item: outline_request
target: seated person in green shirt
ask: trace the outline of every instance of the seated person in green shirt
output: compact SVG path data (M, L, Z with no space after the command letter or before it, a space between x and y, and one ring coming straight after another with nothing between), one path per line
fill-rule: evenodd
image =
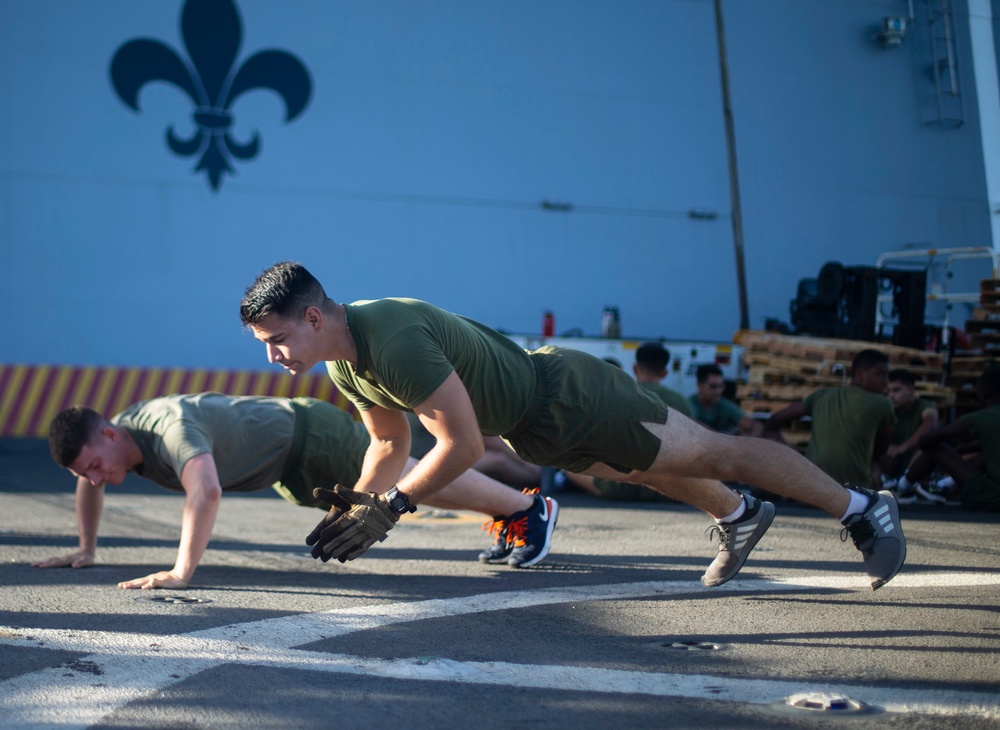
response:
M918 442L920 453L900 480L898 489L906 489L926 482L937 468L946 471L955 481L957 487L949 494L950 500L958 500L963 508L970 510L1000 511L1000 369L991 369L983 373L977 380L976 388L980 409L962 416L950 425L939 427L923 435ZM955 448L950 442L972 436L979 442L965 448ZM975 451L975 457L967 460L962 451Z
M86 567L95 563L98 527L103 506L104 484L119 485L131 471L168 489L185 493L180 543L174 568L117 584L119 588L183 588L189 584L208 543L215 521L222 492L258 490L270 486L292 504L328 509L328 505L313 494L313 488L355 484L360 477L364 455L369 445L368 432L349 413L323 401L307 398L292 399L202 393L155 398L132 405L108 421L92 409L77 406L60 412L51 422L49 440L54 461L77 476L76 495L79 550L34 564L38 567ZM463 509L520 519L533 502L531 497L469 470L427 500L428 504L447 509ZM418 461L410 458L405 468L412 468Z
M893 579L905 561L905 540L892 494L839 485L795 451L765 440L733 437L706 430L637 385L629 375L579 350L546 346L527 353L502 334L473 320L414 299L392 298L337 304L303 265L288 261L269 266L247 289L240 305L241 322L265 348L266 358L295 374L324 362L337 389L355 404L371 437L362 475L352 490L339 490L330 512L307 539L317 560L354 560L387 535L400 516L474 464L484 453L483 436L501 436L522 459L533 463L602 478L643 484L708 513L715 521L708 534L718 542L715 558L702 577L703 584L717 587L735 576L774 518L774 504L729 490L722 481L760 484L773 492L820 508L841 522L862 555L873 591ZM435 447L406 475L401 472L410 447L410 431L404 411L413 411L435 438ZM526 528L542 541L555 523L558 508L550 498L540 494ZM529 565L534 553L514 548L510 560Z
M642 388L652 393L667 405L689 417L692 416L690 405L682 394L662 384L662 380L667 376L667 369L670 359L670 353L662 344L655 342L647 342L637 347L633 369L636 381ZM597 478L577 473L563 472L566 480L588 493L605 499L644 501L675 501L669 497L647 487L637 484L601 478Z
M895 420L892 403L885 395L889 373L888 357L876 349L865 349L857 354L852 363L852 380L848 386L822 389L772 415L765 424L765 437L780 439L780 428L805 416L811 416L811 435L805 456L841 484L857 484L867 487L880 482L877 462L885 453L891 441Z
M909 504L917 501L919 495L914 488L901 493L896 483L916 456L920 437L937 427L939 415L936 405L929 400L918 396L915 389L916 381L915 376L910 371L903 369L891 370L888 377L888 396L893 405L897 421L893 432L892 441L881 461L880 465L887 485L896 489L895 495L899 504Z
M735 403L723 397L725 385L722 369L713 364L703 364L696 369L697 391L688 398L693 418L712 430L723 433L759 436L763 434L763 424L759 420L749 417Z

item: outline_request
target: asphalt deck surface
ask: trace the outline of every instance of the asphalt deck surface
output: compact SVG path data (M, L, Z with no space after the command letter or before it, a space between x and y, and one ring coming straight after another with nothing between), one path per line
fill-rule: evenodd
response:
M0 728L309 728L523 728L798 727L997 728L1000 719L1000 516L927 505L901 506L909 560L894 581L871 592L860 556L830 516L799 504L777 503L777 517L736 580L711 590L698 581L716 549L705 534L709 518L682 504L605 502L574 492L556 493L561 508L550 557L533 569L478 564L475 556L489 542L478 515L421 510L403 520L384 542L353 563L323 563L311 559L303 541L322 513L286 504L270 491L224 497L212 541L189 589L123 592L114 584L174 565L183 498L135 477L108 489L96 567L38 570L31 562L76 549L73 478L50 461L44 441L0 439Z

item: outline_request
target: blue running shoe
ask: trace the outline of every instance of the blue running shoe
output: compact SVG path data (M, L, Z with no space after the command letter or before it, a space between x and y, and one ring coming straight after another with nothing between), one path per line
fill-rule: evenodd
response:
M509 516L507 520L508 538L514 546L506 564L518 568L536 565L546 557L550 550L552 533L556 524L559 509L557 501L550 497L541 495L537 490L532 490L534 494L534 502L528 510Z

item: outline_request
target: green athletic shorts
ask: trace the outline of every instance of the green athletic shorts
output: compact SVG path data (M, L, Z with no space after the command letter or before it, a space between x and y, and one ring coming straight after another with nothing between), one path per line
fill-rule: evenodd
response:
M1000 482L990 477L985 471L976 470L972 476L966 480L962 487L961 498L962 507L969 510L1000 511Z
M313 497L312 490L317 487L331 488L337 484L352 488L360 476L364 455L369 443L367 431L344 411L328 402L296 397L292 402L295 415L293 444L280 480L271 487L288 502L329 510L329 506Z
M650 468L659 450L661 441L642 426L643 422L666 423L668 407L655 396L643 389L624 371L593 356L572 349L547 346L529 353L536 370L536 389L533 402L519 424L502 438L524 459L541 466L552 466L579 473L600 461L625 474Z

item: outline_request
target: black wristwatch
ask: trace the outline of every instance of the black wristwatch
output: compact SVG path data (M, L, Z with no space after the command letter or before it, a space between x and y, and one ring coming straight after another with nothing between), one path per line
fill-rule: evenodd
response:
M416 507L411 505L407 495L399 491L397 487L394 486L385 493L384 497L393 511L401 515L407 513L412 513L416 511Z

